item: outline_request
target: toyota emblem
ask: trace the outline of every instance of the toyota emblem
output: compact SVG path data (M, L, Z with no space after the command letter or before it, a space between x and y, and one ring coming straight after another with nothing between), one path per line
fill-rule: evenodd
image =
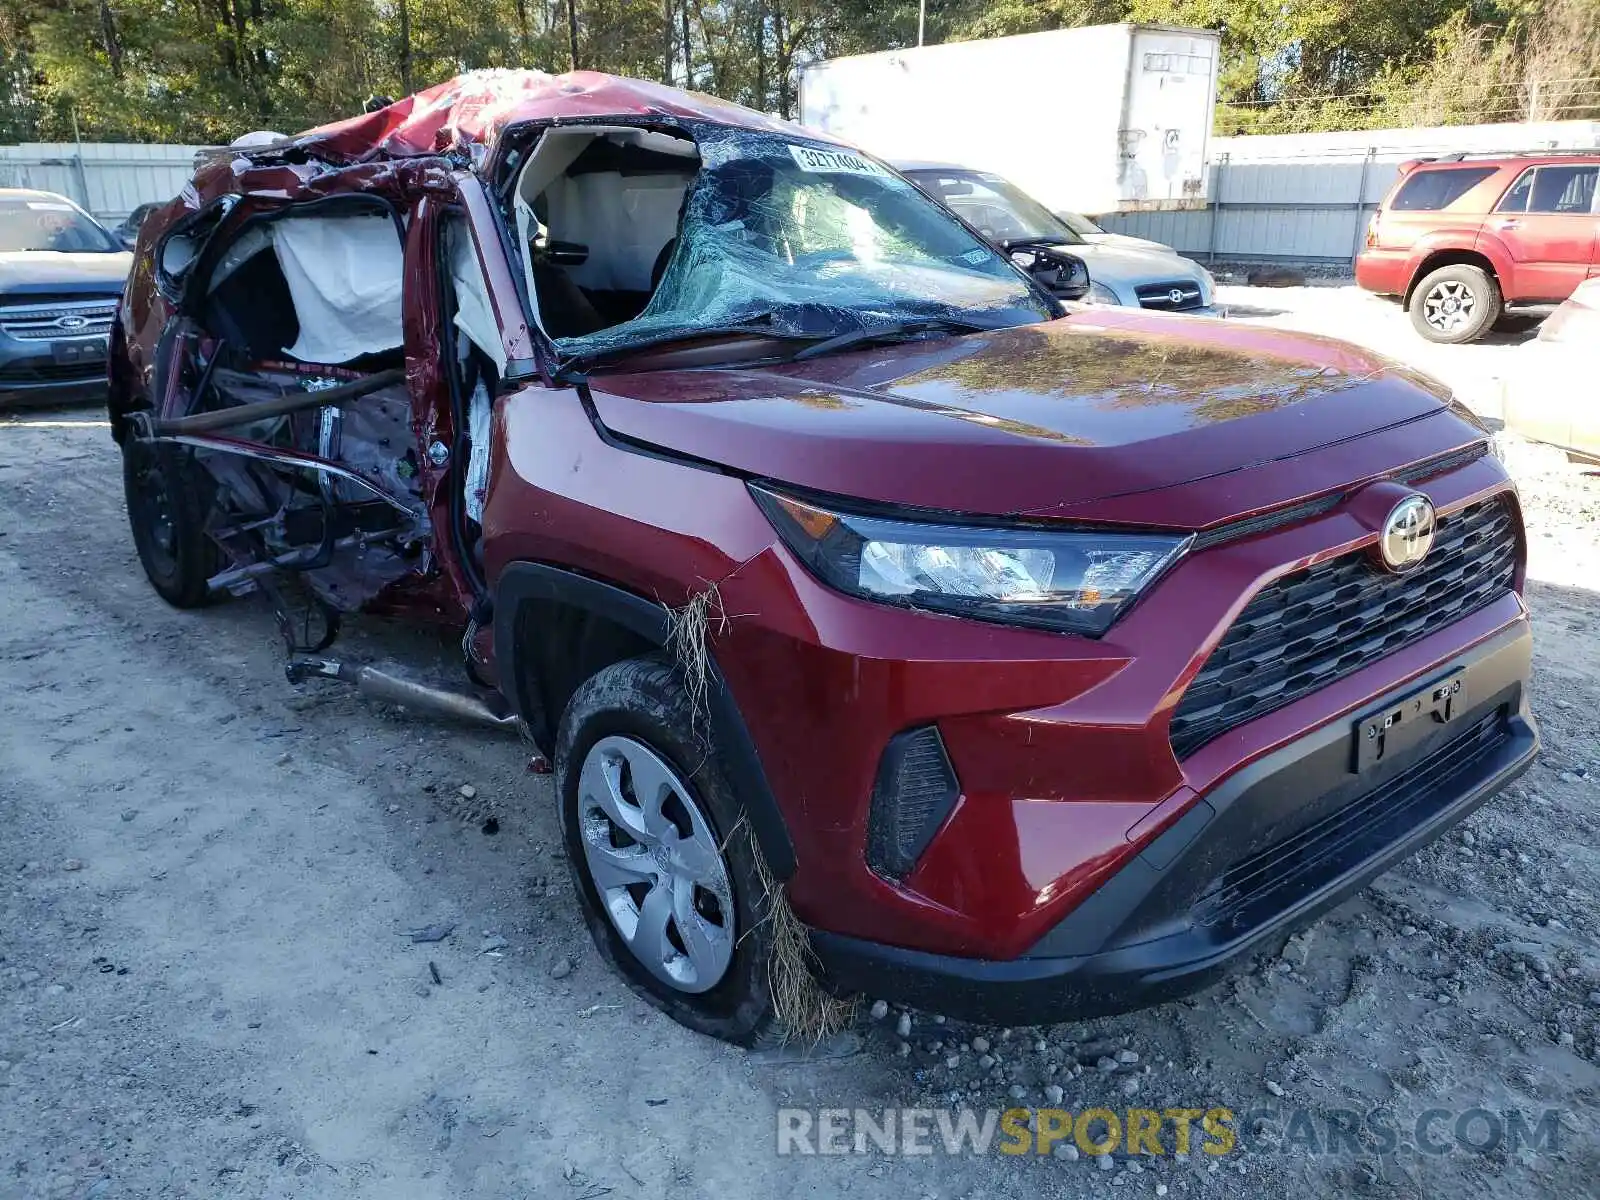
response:
M1178 305L1182 303L1185 298L1185 294L1181 289L1173 288L1168 292L1168 299L1171 304Z
M88 319L79 315L65 315L56 319L55 324L58 328L65 330L76 330L86 327L89 323Z
M1432 545L1436 528L1435 510L1427 496L1414 494L1402 499L1391 509L1383 524L1378 547L1384 564L1391 571L1403 572L1418 566L1424 559Z

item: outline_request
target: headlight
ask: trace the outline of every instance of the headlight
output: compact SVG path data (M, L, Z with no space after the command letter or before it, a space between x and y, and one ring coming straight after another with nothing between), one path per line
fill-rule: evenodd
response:
M1121 302L1113 290L1104 284L1097 282L1091 282L1088 292L1081 298L1081 303L1120 306Z
M751 491L785 542L822 581L843 592L877 602L986 620L1100 636L1131 601L1188 548L1193 536L1113 533L912 522L835 511L751 484Z

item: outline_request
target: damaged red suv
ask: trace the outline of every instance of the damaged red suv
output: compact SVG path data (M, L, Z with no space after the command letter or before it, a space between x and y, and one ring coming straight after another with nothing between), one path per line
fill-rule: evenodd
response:
M822 983L976 1019L1033 1024L1141 1006L1190 991L1439 835L1524 770L1534 754L1521 509L1482 427L1438 385L1347 344L1233 323L1062 304L904 178L825 136L704 97L605 76L498 72L464 77L369 115L210 159L182 196L147 221L114 337L110 400L135 544L155 590L179 607L260 589L278 606L294 678L334 675L391 698L524 727L552 760L575 885L597 945L634 988L693 1029L751 1043L773 1024L774 907L799 918ZM453 693L320 656L343 614L363 609L459 630L466 677Z

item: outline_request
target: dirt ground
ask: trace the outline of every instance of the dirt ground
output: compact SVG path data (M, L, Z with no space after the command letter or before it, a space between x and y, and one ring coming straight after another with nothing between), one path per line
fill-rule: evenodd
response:
M1367 1195L1510 1197L1591 1195L1600 1172L1600 967L1594 902L1600 883L1600 479L1535 446L1509 446L1528 515L1542 760L1519 786L1325 919L1198 998L1126 1017L1023 1031L959 1029L927 1015L863 1017L858 1052L815 1061L769 1062L689 1034L642 1004L601 967L581 928L562 863L548 777L528 773L528 750L513 739L415 720L324 686L288 686L269 612L252 600L184 614L163 607L144 582L126 532L117 453L91 410L0 416L0 1085L0 1198L384 1198L925 1197ZM778 1107L1007 1106L1231 1108L1242 1134L1233 1153L1148 1156L778 1156L774 1117ZM1559 1115L1539 1146L1425 1154L1409 1145L1417 1113L1477 1109ZM1401 1134L1394 1154L1328 1152L1289 1117L1297 1107L1323 1124L1341 1110L1386 1112ZM450 647L370 620L349 630L342 653L446 670ZM441 941L413 943L408 931L453 925Z

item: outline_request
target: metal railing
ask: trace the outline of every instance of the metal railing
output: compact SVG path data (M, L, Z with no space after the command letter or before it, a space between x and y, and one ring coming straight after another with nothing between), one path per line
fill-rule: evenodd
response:
M1105 214L1097 218L1106 229L1169 244L1181 252L1206 262L1229 261L1348 266L1363 244L1371 216L1380 206L1404 162L1460 156L1600 155L1600 122L1567 122L1213 138L1207 206L1191 213L1133 212Z

